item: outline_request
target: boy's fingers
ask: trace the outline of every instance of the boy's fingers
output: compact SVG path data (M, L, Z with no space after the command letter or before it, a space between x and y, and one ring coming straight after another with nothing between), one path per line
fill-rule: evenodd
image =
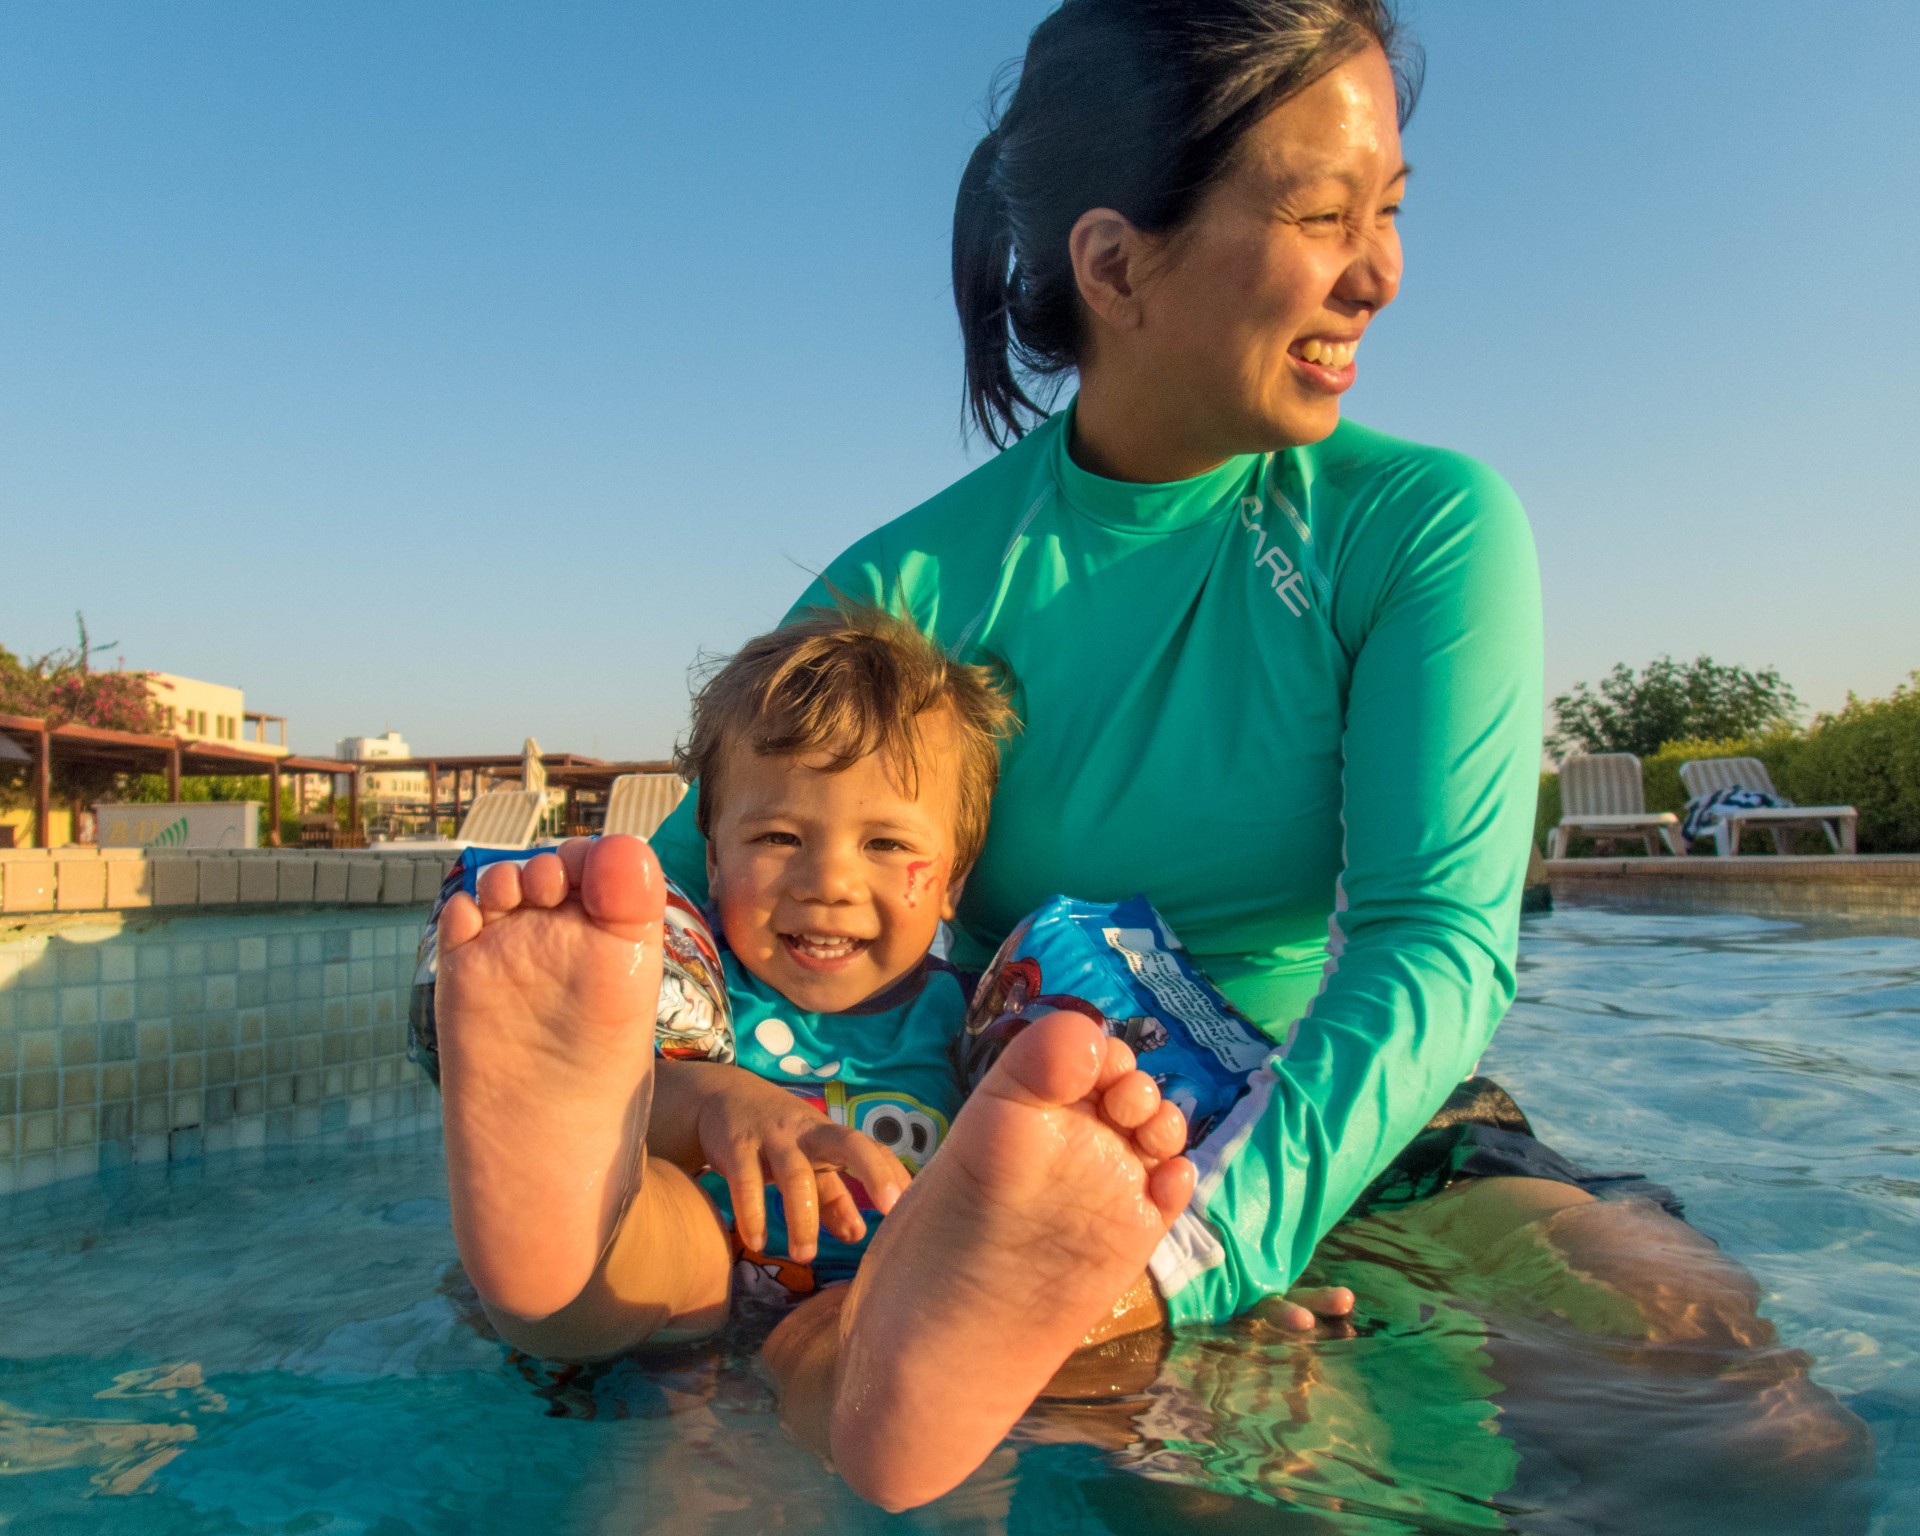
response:
M815 1182L819 1203L821 1227L844 1243L858 1243L866 1234L866 1225L853 1196L840 1175L831 1169L815 1169Z
M745 1247L756 1252L764 1252L767 1239L767 1230L763 1176L757 1149L730 1144L711 1160L712 1166L726 1180L732 1201L735 1229Z
M800 1138L800 1146L813 1162L843 1169L864 1186L876 1209L883 1213L889 1212L910 1181L906 1169L895 1155L865 1134L850 1128L827 1122L811 1128Z
M819 1214L814 1171L808 1158L795 1147L789 1147L776 1154L766 1154L772 1164L771 1171L783 1199L788 1237L788 1257L803 1264L812 1260L817 1250Z

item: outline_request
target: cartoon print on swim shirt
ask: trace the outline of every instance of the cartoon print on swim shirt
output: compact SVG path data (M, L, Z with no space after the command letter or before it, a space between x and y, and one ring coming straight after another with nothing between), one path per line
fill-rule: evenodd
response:
M778 1071L789 1080L782 1085L815 1106L835 1122L859 1130L899 1157L911 1174L918 1174L946 1134L949 1120L940 1111L903 1092L889 1090L849 1093L846 1085L836 1080L843 1064L837 1060L815 1064L796 1053L797 1043L791 1026L775 1016L756 1023L750 1035L754 1043L777 1060ZM863 1209L871 1209L860 1190L855 1191Z

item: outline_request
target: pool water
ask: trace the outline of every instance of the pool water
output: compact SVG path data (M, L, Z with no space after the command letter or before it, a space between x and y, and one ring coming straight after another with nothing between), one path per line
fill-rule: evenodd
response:
M1330 1270L1362 1293L1356 1334L1302 1344L1247 1323L1181 1340L1160 1360L1121 1353L1107 1374L1130 1385L1118 1399L1045 1405L961 1491L918 1514L892 1518L861 1504L779 1429L748 1321L715 1345L582 1370L558 1370L514 1356L487 1334L452 1254L438 1139L216 1155L182 1169L133 1169L0 1202L0 1531L26 1533L429 1532L1251 1531L1376 1536L1391 1532L1920 1531L1920 1058L1920 937L1739 916L1649 915L1573 908L1527 922L1519 1001L1486 1063L1563 1152L1600 1167L1638 1167L1675 1187L1696 1223L1753 1272L1785 1347L1736 1366L1627 1350L1526 1320L1485 1320L1352 1246ZM1871 1474L1796 1497L1765 1432L1728 1454L1754 1372L1872 1440Z

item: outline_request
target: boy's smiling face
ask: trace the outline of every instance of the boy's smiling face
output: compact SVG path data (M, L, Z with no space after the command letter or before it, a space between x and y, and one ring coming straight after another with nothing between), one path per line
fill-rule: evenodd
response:
M833 772L827 755L765 756L736 741L726 753L708 844L708 881L727 941L742 965L799 1007L817 1013L842 1013L886 989L914 969L929 950L942 920L952 918L961 883L954 874L960 789L956 732L950 713L940 709L919 721L917 794L908 795L883 757L871 755Z

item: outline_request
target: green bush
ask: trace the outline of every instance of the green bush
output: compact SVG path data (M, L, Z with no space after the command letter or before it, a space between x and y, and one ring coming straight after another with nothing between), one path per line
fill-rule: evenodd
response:
M1859 845L1862 852L1920 852L1920 672L1886 699L1860 700L1852 697L1838 714L1821 716L1794 748L1781 790L1802 804L1848 803L1857 807Z
M1819 716L1807 731L1777 730L1749 739L1672 741L1641 761L1648 811L1684 814L1687 795L1678 773L1682 763L1691 760L1747 756L1761 759L1780 794L1801 805L1850 804L1859 811L1858 842L1861 853L1920 852L1920 672L1909 683L1896 688L1890 698L1874 700L1851 699L1839 713ZM1562 814L1558 774L1544 773L1541 780L1535 835L1542 845ZM1826 852L1827 844L1818 831L1796 834L1796 852ZM1744 846L1747 851L1772 850L1770 834L1750 832Z
M1558 823L1562 814L1562 806L1559 775L1551 771L1543 771L1540 776L1539 794L1536 818L1535 843L1545 853L1550 832Z

